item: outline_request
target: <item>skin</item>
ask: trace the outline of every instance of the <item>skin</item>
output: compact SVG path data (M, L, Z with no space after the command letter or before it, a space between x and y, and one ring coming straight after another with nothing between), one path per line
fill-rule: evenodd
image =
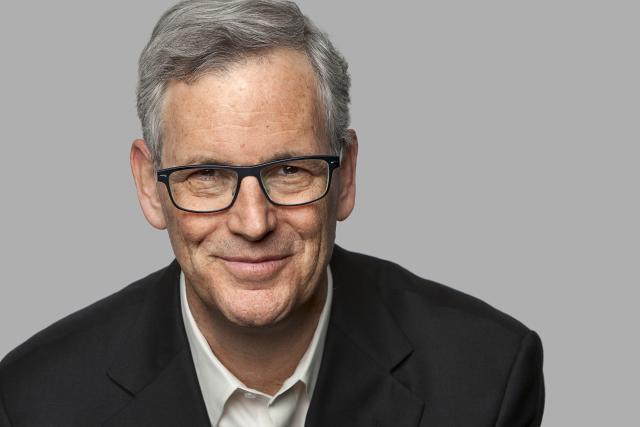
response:
M156 182L151 154L142 139L133 141L130 159L139 199L144 215L151 225L159 229L167 229L174 252L185 274L188 302L197 324L216 355L229 370L248 386L273 395L293 372L313 336L326 296L326 267L331 257L337 220L346 220L354 208L357 141L354 130L349 130L353 142L343 153L341 167L334 171L332 184L327 197L308 205L293 207L275 206L266 199L256 178L250 177L243 179L235 204L228 210L211 214L188 213L174 208L164 186ZM251 165L290 155L330 154L329 145L320 125L314 72L305 54L289 49L277 49L257 57L249 57L224 72L207 74L191 84L175 81L167 88L164 106L162 167L202 163L225 163L235 165Z

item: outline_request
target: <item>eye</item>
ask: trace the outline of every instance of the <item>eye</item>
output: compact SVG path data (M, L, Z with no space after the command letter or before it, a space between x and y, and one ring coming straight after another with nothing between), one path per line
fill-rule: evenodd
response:
M288 184L299 183L313 178L322 172L320 165L316 165L317 161L313 159L304 159L300 160L292 160L272 165L264 169L261 173L261 175L265 183L273 185L277 183L284 183Z
M197 170L189 175L189 180L211 181L217 178L218 173L219 172L214 169L200 169L202 170Z
M295 174L301 171L300 167L289 165L282 165L280 169L280 172L285 175L290 175Z

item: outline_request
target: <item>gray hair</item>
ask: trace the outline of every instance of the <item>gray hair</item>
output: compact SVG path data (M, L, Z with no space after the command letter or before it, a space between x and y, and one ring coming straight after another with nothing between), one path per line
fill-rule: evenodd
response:
M271 49L282 47L295 49L306 54L315 72L320 106L324 116L324 130L333 151L338 154L342 147L350 143L347 128L349 124L350 80L347 62L332 44L327 35L319 30L300 10L294 2L282 0L186 0L177 4L165 12L156 25L149 41L139 58L139 78L137 92L137 107L145 141L152 154L155 167L160 167L162 143L162 105L168 83L173 80L192 82L209 71L225 71L231 65L251 55L259 55Z

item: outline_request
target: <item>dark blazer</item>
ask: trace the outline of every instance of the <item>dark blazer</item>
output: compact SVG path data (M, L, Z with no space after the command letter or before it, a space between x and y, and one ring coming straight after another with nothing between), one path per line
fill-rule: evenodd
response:
M331 262L334 284L334 299L319 376L307 417L306 426L333 427L499 426L503 427L540 426L544 403L541 342L537 334L510 317L472 297L442 285L419 278L393 263L346 251L336 246ZM0 363L0 426L155 426L209 426L181 316L179 293L179 265L175 260L171 265L48 327L8 354Z

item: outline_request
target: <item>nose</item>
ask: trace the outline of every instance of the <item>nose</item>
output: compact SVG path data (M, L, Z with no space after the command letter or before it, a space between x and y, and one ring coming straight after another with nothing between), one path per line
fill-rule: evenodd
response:
M228 224L229 230L233 233L241 236L250 241L259 241L269 234L276 227L276 218L273 205L267 199L260 186L258 180L254 177L246 177L242 181L239 187L235 202L228 211Z

